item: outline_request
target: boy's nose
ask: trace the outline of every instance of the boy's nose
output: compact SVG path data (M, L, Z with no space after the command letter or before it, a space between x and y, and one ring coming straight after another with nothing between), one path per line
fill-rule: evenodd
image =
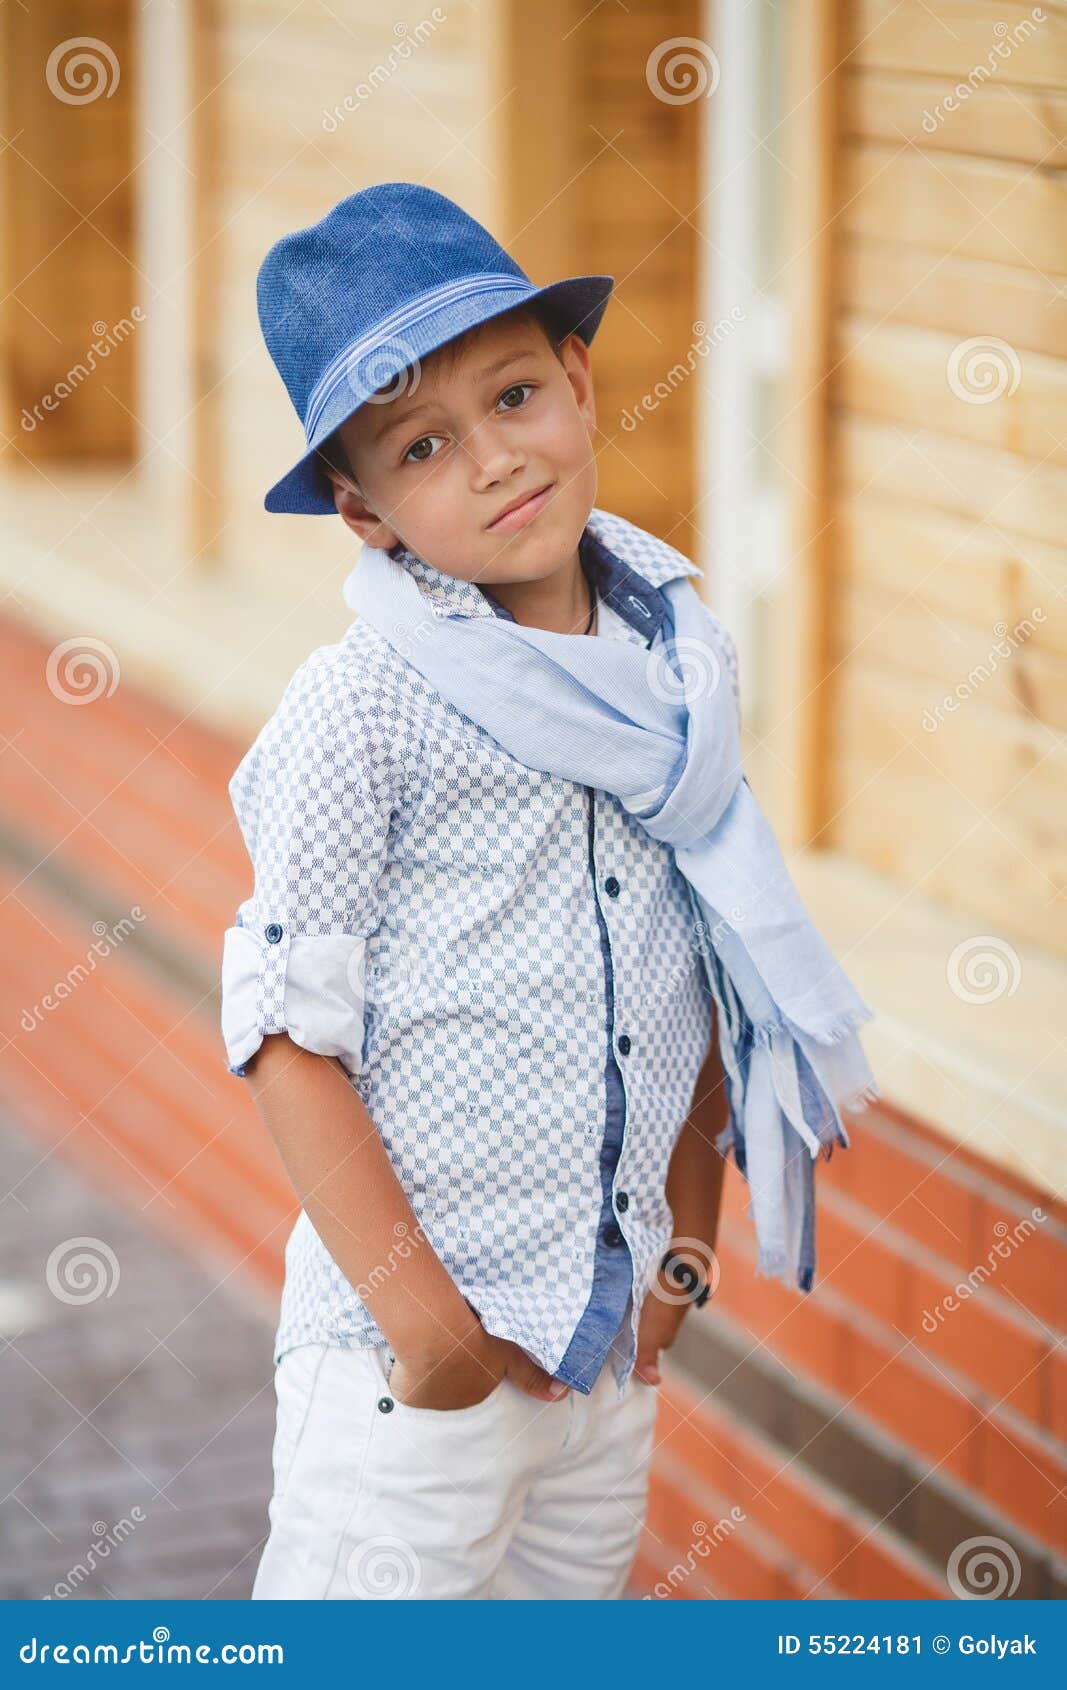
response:
M498 427L482 424L463 443L471 467L473 483L479 490L502 483L516 471L526 467L527 455L514 439L503 437Z

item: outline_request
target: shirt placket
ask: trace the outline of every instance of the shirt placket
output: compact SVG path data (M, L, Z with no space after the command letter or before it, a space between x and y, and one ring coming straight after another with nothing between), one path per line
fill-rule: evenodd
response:
M601 1199L594 1250L592 1287L586 1307L554 1376L587 1393L596 1381L629 1310L625 1368L628 1374L635 1356L639 1308L633 1294L633 1259L623 1219L631 1205L631 1193L618 1184L633 1106L623 1073L634 1052L634 1037L617 1018L616 975L607 910L615 922L625 907L626 891L610 860L622 854L612 846L623 825L610 798L593 787L585 787L589 865L602 955L605 1044L605 1116L599 1156ZM659 621L645 600L625 584L617 589L616 563L603 551L590 567L599 589L611 588L614 607L625 625L617 636L648 648ZM495 613L514 621L512 615L489 596ZM597 849L607 840L602 872Z
M607 802L592 786L584 789L588 823L588 855L603 963L603 1005L605 1037L605 1115L599 1155L601 1195L593 1263L593 1281L589 1300L555 1376L587 1392L597 1378L625 1316L633 1285L632 1258L621 1220L629 1205L630 1194L616 1185L627 1129L627 1094L619 1058L626 1059L633 1045L629 1034L616 1032L614 959L604 905L621 896L621 882L609 869L602 874L597 858L598 814L601 818L600 837L611 837L613 819Z

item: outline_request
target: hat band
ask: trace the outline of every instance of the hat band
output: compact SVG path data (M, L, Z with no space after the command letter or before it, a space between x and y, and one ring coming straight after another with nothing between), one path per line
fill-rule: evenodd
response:
M536 291L524 276L505 273L483 273L445 284L421 294L416 300L397 309L377 323L371 332L356 339L335 356L314 387L308 401L305 425L306 440L310 446L326 406L348 376L354 361L371 353L399 331L410 328L443 307L483 293L508 289L526 294Z

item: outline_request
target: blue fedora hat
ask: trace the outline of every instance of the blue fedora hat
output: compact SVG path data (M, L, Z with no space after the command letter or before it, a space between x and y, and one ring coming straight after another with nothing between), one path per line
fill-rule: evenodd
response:
M542 301L560 340L573 331L590 343L608 304L615 278L602 275L575 276L539 289L483 226L447 197L413 182L379 184L345 198L316 224L283 237L269 250L256 278L259 320L269 350L304 428L306 447L299 461L265 494L265 508L272 513L333 514L333 491L315 455L328 436L374 394L404 391L405 371L418 370L418 361L468 329L530 301Z

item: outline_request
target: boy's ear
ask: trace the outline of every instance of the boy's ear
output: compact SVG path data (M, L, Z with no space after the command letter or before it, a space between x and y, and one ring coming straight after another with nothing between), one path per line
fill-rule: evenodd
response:
M398 543L399 537L369 506L357 484L330 465L325 463L322 470L333 487L335 507L347 526L367 544L373 547L388 550Z
M590 348L578 333L571 333L561 344L559 351L562 364L572 388L577 405L591 433L595 432L596 425L595 401Z

